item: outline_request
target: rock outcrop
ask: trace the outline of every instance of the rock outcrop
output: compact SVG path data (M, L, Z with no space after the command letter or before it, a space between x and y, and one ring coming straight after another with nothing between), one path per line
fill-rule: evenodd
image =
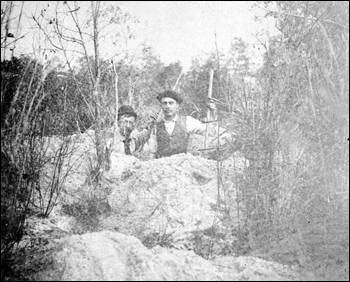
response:
M236 188L233 179L241 173L245 163L245 158L235 156L220 163L221 176L218 182L218 162L189 153L171 156L166 158L143 161L135 157L122 154L112 154L109 169L100 171L98 185L94 185L92 177L96 159L92 131L85 134L73 136L69 139L70 156L62 162L62 172L68 172L63 187L63 195L60 199L60 203L74 205L80 196L97 189L107 197L109 211L99 218L98 232L64 236L61 242L51 252L52 266L37 274L36 280L47 281L72 281L76 280L95 281L124 281L131 280L164 281L204 280L211 281L234 280L297 280L296 275L283 265L251 257L238 257L230 256L207 260L191 251L157 246L150 249L143 245L139 239L152 238L153 235L182 239L186 240L193 235L221 224L219 214L223 200L235 202L237 207ZM41 182L50 189L50 180L54 174L55 164L48 162ZM60 149L64 141L59 138L49 140L48 155L55 155ZM240 222L243 214L231 210L230 216L233 222ZM71 229L58 220L60 230L69 233ZM222 192L225 186L225 200ZM148 247L156 245L151 243Z
M110 171L104 174L102 185L103 189L111 191L108 202L113 214L101 222L101 229L117 230L126 234L133 235L142 233L143 235L155 233L160 234L170 234L175 235L192 231L204 230L218 223L218 196L216 162L189 154L179 154L170 157L142 162L130 157L122 155L114 156ZM134 161L134 165L130 165L125 169L120 177L118 173L120 165ZM234 186L226 185L227 191L231 192L231 196L235 197ZM225 184L230 184L227 180ZM234 211L231 216L235 216ZM125 224L121 225L122 220Z
M139 240L133 237L119 233L107 231L91 233L81 235L74 235L70 237L62 243L61 250L53 255L53 270L38 277L42 280L53 281L165 281L201 280L204 281L222 280L218 270L207 261L191 252L158 248L150 250L143 246Z
M90 130L83 134L78 134L65 137L51 137L46 139L47 157L52 159L44 167L41 182L42 195L50 195L54 188L60 195L59 201L61 205L71 205L97 194L108 197L108 202L111 212L107 217L101 216L100 230L112 230L139 237L155 233L176 235L188 232L204 230L218 223L218 203L223 201L222 194L220 197L218 190L225 188L225 200L235 201L236 192L233 180L228 177L220 179L220 188L218 189L217 161L190 154L180 154L165 158L143 161L133 156L112 153L110 157L109 170L104 167L96 172L96 153L94 141L94 132ZM234 156L221 164L221 169L223 174L228 171L231 175L241 172L242 166L233 166L238 162L242 164L245 160L241 157ZM57 167L58 153L64 149L65 154L61 164L59 178ZM232 211L233 222L238 222L237 218L238 214ZM94 180L97 172L99 176L99 183L96 187ZM200 146L198 141L192 143L192 152L194 144ZM53 184L62 185L55 188Z
M143 246L138 239L120 233L108 231L89 233L82 235L74 235L69 237L61 243L60 250L52 254L52 260L51 270L40 274L36 278L42 281L153 281L279 281L298 281L297 276L286 266L256 258L248 257L224 257L212 261L208 261L190 251L178 250L156 247L150 250Z

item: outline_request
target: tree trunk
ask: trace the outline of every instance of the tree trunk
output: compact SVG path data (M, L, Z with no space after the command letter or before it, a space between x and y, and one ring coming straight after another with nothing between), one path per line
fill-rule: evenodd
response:
M134 108L134 103L133 105L134 100L133 93L134 95L134 91L132 85L132 80L131 75L129 75L128 80L128 104L132 107Z
M111 62L114 73L115 81L115 116L114 127L113 142L113 144L116 137L116 134L119 129L118 128L118 118L119 100L118 85L118 81L119 77L115 66L113 60Z
M103 138L102 133L102 123L100 107L101 96L100 89L100 79L99 56L99 52L98 29L98 21L100 1L96 1L96 6L93 0L91 3L92 7L93 24L94 48L95 58L94 62L95 76L93 88L94 105L95 113L96 126L95 133L95 140L97 157L98 167L102 167L104 162Z

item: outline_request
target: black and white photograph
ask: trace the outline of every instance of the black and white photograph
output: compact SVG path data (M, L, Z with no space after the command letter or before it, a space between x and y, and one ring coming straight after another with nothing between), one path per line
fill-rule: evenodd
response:
M349 281L349 1L1 1L1 281Z

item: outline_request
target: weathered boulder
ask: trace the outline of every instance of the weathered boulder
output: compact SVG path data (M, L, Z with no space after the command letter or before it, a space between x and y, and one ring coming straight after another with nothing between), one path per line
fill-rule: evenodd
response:
M203 230L212 226L216 223L218 198L216 162L189 154L179 154L170 157L142 162L137 162L124 171L120 178L115 172L112 165L110 171L104 175L103 187L112 191L108 198L108 203L112 210L112 215L102 221L100 226L104 229L117 230L126 234L133 235L137 234L170 233L174 235L195 230ZM119 162L123 163L128 159L123 156L119 156ZM119 223L123 220L130 223L123 226ZM118 161L114 160L116 167ZM128 224L133 230L128 229Z

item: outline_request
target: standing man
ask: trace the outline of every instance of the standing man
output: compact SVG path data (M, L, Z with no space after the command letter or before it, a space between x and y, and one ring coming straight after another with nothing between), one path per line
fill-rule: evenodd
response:
M109 140L106 145L106 150L108 155L113 152L120 153L124 153L127 155L134 155L137 151L142 149L142 147L149 138L149 130L145 129L141 131L136 130L135 128L137 116L132 107L127 105L124 105L119 108L117 120L119 129L115 136L114 141L113 138Z
M200 121L189 116L185 116L179 115L179 109L180 105L183 101L181 97L177 92L171 90L167 90L161 93L158 93L157 99L160 103L164 116L164 118L156 124L156 135L157 145L156 158L166 157L181 153L187 153L190 134L196 134L205 135L207 128L207 124L203 123ZM208 133L210 137L215 137L217 129L217 122L215 122L217 114L215 103L208 103L207 105L211 112L211 120L212 122L208 123Z

